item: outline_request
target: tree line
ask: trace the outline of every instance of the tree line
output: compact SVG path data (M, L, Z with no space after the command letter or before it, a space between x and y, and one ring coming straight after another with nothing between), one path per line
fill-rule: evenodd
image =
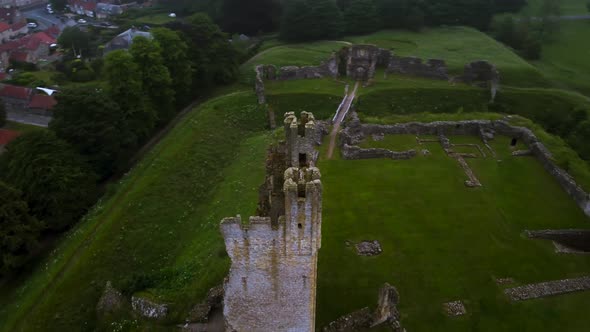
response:
M129 167L130 156L160 128L169 122L182 107L186 105L202 91L215 85L232 82L237 77L240 54L228 41L228 36L204 14L196 14L181 22L175 22L165 27L152 29L152 39L137 36L129 50L117 50L106 55L100 70L101 82L64 89L56 96L58 103L54 109L54 117L47 130L35 130L21 136L10 143L0 158L0 277L15 272L30 260L43 239L48 235L63 232L79 220L100 195L99 187L114 174L124 171Z

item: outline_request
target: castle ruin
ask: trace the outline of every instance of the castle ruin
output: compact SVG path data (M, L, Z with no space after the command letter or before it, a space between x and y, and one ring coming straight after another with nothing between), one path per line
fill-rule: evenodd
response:
M281 197L284 202L284 214L275 222L268 216L250 217L248 224L243 222L241 217L225 218L220 225L227 252L231 259L231 269L225 283L224 314L227 331L315 331L315 313L317 266L317 255L321 245L322 188L320 171L312 165L317 157L313 143L315 125L312 113L303 112L299 120L293 113L285 114L285 131L286 135L283 182ZM267 197L276 197L275 193Z

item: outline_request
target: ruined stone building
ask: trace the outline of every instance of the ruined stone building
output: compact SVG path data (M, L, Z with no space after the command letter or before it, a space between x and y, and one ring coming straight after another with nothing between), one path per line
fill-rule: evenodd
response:
M224 219L220 226L224 239L227 252L231 259L231 269L225 283L224 314L227 331L315 331L315 309L317 266L317 256L321 243L322 188L320 171L312 165L317 157L312 142L314 127L313 115L303 112L299 122L293 113L287 113L285 117L286 140L284 158L286 169L282 177L282 202L284 202L284 214L275 222L268 216L251 217L248 224L243 222L240 216ZM274 186L270 186L269 190L273 190Z

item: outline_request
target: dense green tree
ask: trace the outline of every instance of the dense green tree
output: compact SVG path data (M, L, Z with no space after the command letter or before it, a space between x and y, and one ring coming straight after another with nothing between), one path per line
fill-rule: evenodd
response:
M483 30L487 29L491 21L494 11L492 0L447 0L443 1L437 0L427 0L428 18L429 24L436 25L468 25Z
M75 27L66 27L62 32L58 38L58 43L60 47L75 55L73 56L81 55L83 56L88 55L90 46L90 38L89 34L85 32L74 26Z
M334 0L290 0L285 3L284 13L281 24L281 30L280 35L282 39L290 41L299 41L328 39L337 37L342 32L342 15Z
M375 6L373 0L352 0L349 6L344 12L344 32L351 34L366 34L375 31L380 28Z
M310 4L311 11L310 24L311 33L316 36L317 39L328 39L337 37L341 34L343 21L342 20L342 14L334 0L308 0Z
M578 124L568 137L567 141L584 160L590 160L590 144L587 143L590 141L590 120L585 120Z
M493 0L494 10L496 13L500 13L511 12L515 13L519 11L525 6L527 5L527 1L525 0Z
M209 86L214 83L226 84L235 80L238 74L238 60L239 54L228 41L229 37L220 30L219 26L213 23L207 15L200 13L190 16L185 22L174 22L167 25L170 29L182 32L189 47L189 56L193 63L193 88L195 89Z
M23 198L27 201L32 215L43 221L47 228L57 230L63 229L77 221L95 199L96 177L89 167L67 142L58 138L52 131L40 130L22 135L9 144L6 151L0 158L0 176L8 184L23 192Z
M541 18L540 23L537 28L540 35L544 40L549 40L559 31L560 25L560 21L558 17L561 15L561 0L543 0L543 1L538 14Z
M379 14L379 18L383 27L388 28L406 28L406 20L407 16L410 6L409 0L376 0L377 11Z
M410 7L405 18L404 22L405 28L414 31L420 31L424 27L425 23L425 15L423 11L420 6L415 5Z
M141 73L136 62L131 54L124 50L117 50L107 54L104 65L103 74L108 83L108 91L112 99L118 103L121 109L125 114L125 120L130 129L136 136L139 141L147 137L152 131L155 126L157 116L154 109L148 103L143 92Z
M147 97L151 104L150 106L156 110L160 123L165 122L170 119L173 114L174 108L174 92L171 87L172 81L170 74L167 68L164 64L161 48L157 42L143 37L136 37L131 47L130 51L139 71L142 84L143 93Z
M154 38L160 46L164 65L166 66L170 74L172 81L172 87L175 93L175 98L178 106L185 104L189 99L190 93L190 89L192 82L192 64L188 55L189 53L188 46L180 32L175 31L165 28L156 28L151 31Z
M64 10L67 4L67 0L50 0L50 4L51 3L53 9L56 10L60 11Z
M590 12L590 1L586 3L587 10Z
M262 32L270 32L275 30L279 24L277 19L280 15L280 3L276 0L251 0L247 1L239 0L224 0L222 10L222 26L225 31L232 33L243 33L253 35Z
M127 126L125 114L106 92L99 88L86 86L63 89L57 96L58 103L54 109L54 116L50 126L57 136L69 142L81 155L85 156L96 172L103 178L109 176L124 164L127 158L127 152L137 144L137 139Z
M31 252L37 247L37 242L41 225L36 219L29 214L29 209L27 204L22 198L22 193L15 189L0 181L0 276L8 274L25 264L31 256Z
M540 39L533 34L529 34L523 42L522 49L522 56L529 60L536 60L540 59L542 51L542 43Z
M280 38L289 41L297 41L313 39L315 37L306 30L311 10L311 9L306 0L288 0L284 8L280 31Z
M6 123L6 116L7 116L4 103L1 99L0 101L0 127L3 127Z

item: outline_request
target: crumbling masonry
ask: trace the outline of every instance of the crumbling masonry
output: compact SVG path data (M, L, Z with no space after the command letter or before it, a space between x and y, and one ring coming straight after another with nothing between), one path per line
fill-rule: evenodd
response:
M284 215L279 217L276 222L267 216L250 217L249 223L244 224L240 216L224 219L220 226L224 239L227 252L231 259L231 269L225 283L224 314L227 331L315 331L315 309L317 266L317 256L321 243L322 188L320 171L312 165L317 155L314 151L315 122L311 113L303 112L299 122L293 113L286 113L285 118L286 139L284 161L288 168L284 171L282 192L284 203Z

